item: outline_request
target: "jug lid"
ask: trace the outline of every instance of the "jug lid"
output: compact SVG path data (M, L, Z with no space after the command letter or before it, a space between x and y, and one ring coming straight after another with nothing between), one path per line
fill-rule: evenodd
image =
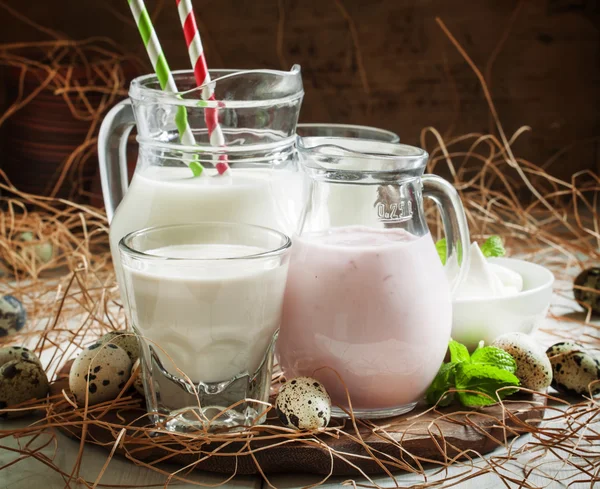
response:
M378 141L354 138L332 137L298 137L297 146L303 165L308 168L341 172L347 171L354 173L376 174L383 173L405 174L409 176L420 176L424 171L429 156L427 152L421 148L404 144L389 143Z

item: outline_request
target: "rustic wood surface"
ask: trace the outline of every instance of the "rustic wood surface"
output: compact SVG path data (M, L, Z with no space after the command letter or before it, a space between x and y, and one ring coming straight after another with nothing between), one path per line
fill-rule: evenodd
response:
M531 471L527 464L528 458L522 455L514 458L510 466L516 480L524 480L527 485L511 484L507 485L494 471L481 472L481 468L488 467L488 457L474 459L455 463L446 469L428 468L421 474L397 472L393 479L386 475L371 476L369 480L362 476L328 476L290 472L268 475L266 480L259 476L239 475L232 479L227 475L200 471L179 473L183 480L169 482L179 488L190 489L200 486L218 486L227 489L259 489L273 487L281 489L297 489L320 483L322 488L352 487L352 480L359 486L370 487L434 488L455 487L462 489L484 489L528 487L556 489L590 489L589 477L577 470L555 455L549 453L541 470ZM13 420L0 425L0 467L4 467L0 474L0 489L28 489L36 487L47 489L77 488L85 486L69 481L68 474L72 474L80 447L80 442L58 432L40 436L35 439L25 436L17 438L3 436L2 431L29 425L34 420L26 419ZM104 448L86 444L79 474L85 480L99 483L99 487L135 488L152 485L161 487L169 481L167 475L180 469L180 465L159 464L154 470L134 464L122 457L115 457L105 466L107 453ZM574 303L557 294L550 312L555 316L568 315L567 321L562 322L549 318L536 335L536 339L546 347L556 341L555 333L583 338L596 337L594 327L583 328L568 321L573 318L583 319L583 314L574 314ZM28 458L22 459L12 450L25 444L38 448L39 459ZM52 459L68 476L62 476L45 465L43 456ZM525 435L514 442L514 449L530 441L532 437ZM503 456L507 454L505 447L499 447L489 456ZM594 430L600 429L599 422L587 428ZM553 409L562 409L563 405L553 403ZM560 478L564 483L555 482L552 478ZM51 436L56 436L55 442L49 442Z
M543 417L546 397L537 395L524 395L517 399L506 401L506 412L498 405L472 410L456 407L443 408L437 413L429 411L425 404L420 404L412 413L384 420L386 425L392 425L384 432L375 433L365 424L359 423L359 435L370 448L390 457L390 462L383 464L386 470L398 471L398 462L392 463L392 458L415 466L415 460L405 454L413 454L422 464L424 460L445 462L462 454L470 456L474 453L487 454L515 436L527 432L527 426L538 426ZM355 476L360 474L357 468L368 474L384 474L384 469L371 459L362 445L346 437L318 436L331 449L342 452L351 464L337 458L333 459L328 450L297 442L272 447L277 441L262 441L259 435L251 444L252 449L262 449L255 454L256 460L265 474L294 472L325 475L329 474ZM218 455L242 451L243 443L224 446L217 444L203 446L201 457L197 454L183 454L168 458L171 462L184 466L194 464L195 469L226 474L258 474L257 465L250 455L234 457ZM130 450L138 458L148 463L162 459L170 453L163 449L139 449L148 445L146 441L131 435L123 440L117 452L123 454ZM112 424L135 427L148 425L148 419L135 423L145 412L141 396L139 409L111 411L99 420ZM90 423L87 427L87 439L112 449L117 431ZM63 378L52 385L51 394L59 394L64 390L68 393L68 367L62 371ZM357 434L351 424L342 420L332 420L331 426L343 426L346 433ZM65 434L80 439L82 430L78 425L61 429ZM499 426L503 419L512 418L508 424L514 431L502 430ZM67 413L73 409L65 401L61 406ZM268 424L281 425L275 417L268 420ZM207 454L215 450L216 455L206 458ZM199 463L199 457L207 459ZM391 436L393 443L385 437ZM177 449L175 444L170 449ZM437 421L443 415L443 420Z

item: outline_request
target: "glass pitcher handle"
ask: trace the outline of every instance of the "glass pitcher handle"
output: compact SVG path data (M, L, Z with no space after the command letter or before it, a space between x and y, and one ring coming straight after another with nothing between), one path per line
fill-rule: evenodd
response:
M115 211L125 194L128 186L127 169L127 159L126 150L128 137L135 124L133 109L130 99L126 99L120 102L107 113L101 125L98 140L98 154L102 192L108 221L111 222Z
M422 179L423 187L423 196L432 199L437 205L440 212L445 233L447 249L446 270L451 286L453 294L469 269L469 256L470 236L466 217L462 203L456 190L449 182L435 175L424 175Z

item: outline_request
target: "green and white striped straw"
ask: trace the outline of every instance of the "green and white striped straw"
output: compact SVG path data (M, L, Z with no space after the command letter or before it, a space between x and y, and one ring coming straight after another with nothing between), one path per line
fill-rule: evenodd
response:
M128 0L128 2L149 57L159 81L162 90L177 94L178 90L148 13L143 0ZM185 106L179 106L176 114L175 121L179 134L182 143L188 145L195 145L195 139L187 120L187 112ZM203 171L203 166L196 160L189 162L189 167L196 176L200 175Z

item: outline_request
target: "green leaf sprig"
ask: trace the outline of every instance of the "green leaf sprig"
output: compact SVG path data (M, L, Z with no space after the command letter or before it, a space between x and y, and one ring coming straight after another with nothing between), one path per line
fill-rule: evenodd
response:
M432 405L446 406L456 400L466 407L473 407L490 405L517 391L519 389L509 387L519 387L519 380L514 374L516 370L516 362L510 354L499 348L482 344L470 355L466 347L451 339L449 343L450 362L442 365L435 378L426 393L426 401Z
M446 238L442 238L435 243L436 250L438 254L443 265L445 265L447 260L447 245Z
M491 235L480 247L482 253L486 258L493 257L500 257L505 256L506 252L501 238L497 235ZM443 264L445 265L447 260L447 254L446 239L444 238L437 241L435 245L437 251ZM459 264L462 260L462 256L461 249L459 249Z
M506 252L501 238L496 235L492 235L481 245L481 249L482 253L486 258L493 257L500 257L505 256Z

